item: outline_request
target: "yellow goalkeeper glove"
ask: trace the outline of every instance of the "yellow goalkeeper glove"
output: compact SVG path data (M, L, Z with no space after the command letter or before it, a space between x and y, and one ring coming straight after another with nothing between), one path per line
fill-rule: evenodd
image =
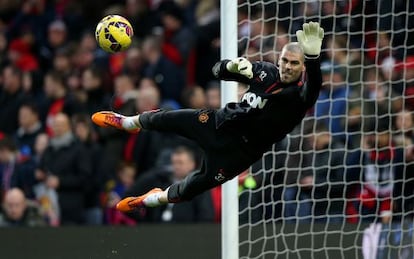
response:
M252 65L250 61L249 62L246 58L240 57L237 58L230 61L226 64L226 67L228 71L234 73L238 73L250 79L253 77Z
M296 31L296 35L299 43L302 47L306 56L320 56L322 42L324 35L324 31L317 22L311 22L303 24L303 30L300 30Z

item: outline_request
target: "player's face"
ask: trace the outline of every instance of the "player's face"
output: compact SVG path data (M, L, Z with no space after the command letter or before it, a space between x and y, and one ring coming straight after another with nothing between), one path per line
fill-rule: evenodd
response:
M303 57L301 53L297 53L289 51L283 49L278 61L280 78L283 84L284 83L291 83L296 81L300 78L301 74L305 69Z

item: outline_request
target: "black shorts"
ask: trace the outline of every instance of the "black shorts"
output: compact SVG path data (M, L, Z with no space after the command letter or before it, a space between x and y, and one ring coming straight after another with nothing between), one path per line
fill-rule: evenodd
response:
M183 109L181 110L148 112L140 115L140 123L144 129L172 132L178 134L194 141L202 148L205 154L201 169L191 174L181 182L171 186L168 194L170 202L177 202L183 200L189 200L198 194L221 184L239 174L250 167L251 164L257 161L258 157L250 154L248 148L245 144L241 135L216 129L216 110L205 110Z

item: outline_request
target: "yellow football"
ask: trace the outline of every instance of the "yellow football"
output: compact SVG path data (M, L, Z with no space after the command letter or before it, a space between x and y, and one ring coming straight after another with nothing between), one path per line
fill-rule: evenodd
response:
M120 52L126 50L130 45L132 41L133 29L129 21L125 18L119 15L107 15L97 24L95 32L95 37L98 44L102 49L110 53Z

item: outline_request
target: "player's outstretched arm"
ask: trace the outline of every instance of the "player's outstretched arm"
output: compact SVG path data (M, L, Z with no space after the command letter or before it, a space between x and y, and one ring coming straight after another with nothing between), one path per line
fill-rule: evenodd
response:
M324 31L317 22L311 22L303 24L303 30L300 30L296 31L296 35L299 43L302 47L307 58L315 58L319 57L321 51L322 41L324 37Z
M239 57L232 60L223 60L216 63L212 70L215 77L222 80L229 80L236 81L244 83L248 83L253 77L253 67L252 63L245 58Z
M302 48L304 52L305 56L305 63L307 75L307 82L303 92L304 96L303 97L306 103L309 108L314 105L319 95L319 93L322 83L322 76L321 74L319 57L321 51L322 41L324 37L324 31L317 22L311 22L303 24L303 30L298 30L296 33L298 41Z

